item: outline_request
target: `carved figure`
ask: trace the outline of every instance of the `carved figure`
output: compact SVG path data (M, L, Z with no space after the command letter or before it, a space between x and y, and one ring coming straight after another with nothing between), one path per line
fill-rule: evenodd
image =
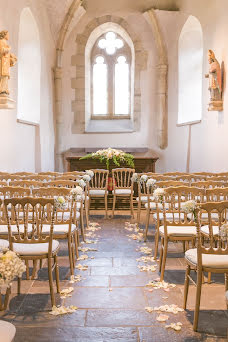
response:
M212 50L208 50L209 73L204 76L209 79L209 88L208 88L210 92L210 101L208 110L213 111L219 111L223 110L222 91L222 78L220 65L216 58L214 53Z
M3 95L8 96L9 94L8 81L10 77L10 67L14 66L17 62L17 58L14 54L10 53L11 48L8 44L7 42L9 39L9 35L8 31L1 31L0 34L0 96Z

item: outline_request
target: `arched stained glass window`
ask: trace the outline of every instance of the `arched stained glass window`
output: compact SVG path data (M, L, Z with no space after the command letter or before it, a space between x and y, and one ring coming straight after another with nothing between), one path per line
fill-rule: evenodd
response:
M92 106L92 117L97 118L105 116L109 118L129 118L131 113L130 102L131 77L130 73L131 61L131 52L130 48L124 39L119 35L114 32L109 31L98 38L93 47L91 55L91 68L92 76L91 78L92 82L91 86L92 90L91 92L92 96L91 102Z

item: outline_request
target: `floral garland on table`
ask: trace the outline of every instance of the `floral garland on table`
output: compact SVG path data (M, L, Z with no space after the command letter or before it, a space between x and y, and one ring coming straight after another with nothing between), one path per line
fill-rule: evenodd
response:
M161 203L163 202L163 198L165 194L165 189L161 188L157 188L156 190L155 188L153 195L155 200L160 202Z
M192 213L194 218L194 221L196 221L196 211L197 205L196 201L192 200L189 200L182 204L182 208L184 212L188 213Z
M26 271L26 267L23 261L18 257L16 253L7 249L6 249L1 252L0 253L0 290L2 286L9 287L14 279L16 277L17 277L21 278L24 271L25 272Z
M121 150L114 149L110 148L106 149L99 150L94 153L87 154L87 155L80 158L80 160L87 159L98 159L101 163L105 162L106 164L107 170L109 170L110 162L111 159L115 165L119 167L121 163L125 163L130 167L134 167L134 156L128 153L126 153Z

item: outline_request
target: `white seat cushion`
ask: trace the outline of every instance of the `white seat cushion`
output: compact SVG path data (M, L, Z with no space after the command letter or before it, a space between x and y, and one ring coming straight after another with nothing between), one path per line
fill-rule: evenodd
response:
M205 212L204 211L201 215L201 219L204 220L208 220L208 214ZM218 219L218 214L216 213L211 213L211 215L212 219L217 221ZM192 213L188 213L187 216L190 221L192 218Z
M8 226L6 225L0 225L0 235L7 234L8 234ZM12 224L11 229L12 234L17 234L18 232L17 226ZM20 223L19 228L20 233L23 233L24 231L24 226L25 225L21 224ZM28 233L31 233L32 231L32 225L30 224L28 224Z
M201 228L201 232L207 235L209 235L209 229L208 225L203 226ZM213 234L214 236L218 236L219 231L219 227L217 226L212 226Z
M89 190L89 195L92 196L104 196L106 192L106 190L98 189L93 189Z
M13 243L13 251L17 253L22 256L31 256L48 254L48 248L49 244L47 243L30 243L26 244L22 243ZM53 240L52 245L52 251L53 253L57 251L59 247L59 243L57 240Z
M142 200L140 201L144 203L148 201L148 196L141 196L140 198ZM151 196L150 199L151 201L154 200L153 196ZM138 198L137 196L136 201L139 201L139 196Z
M56 224L55 223L54 228L53 234L56 235L54 234L60 235L67 234L69 230L69 224ZM43 225L42 232L44 234L49 234L50 230L50 225ZM71 232L74 232L76 229L76 227L73 223L71 227Z
M204 267L208 267L221 269L228 268L228 255L224 255L208 254L202 254L202 264ZM197 249L195 248L196 249L191 249L186 251L185 254L185 258L192 263L196 265L197 265Z
M4 249L9 247L9 242L7 240L1 239L0 240L0 249Z
M168 236L181 236L179 237L186 236L196 236L196 227L194 226L167 226L167 232ZM160 226L159 229L160 234L163 235L164 235L164 226Z
M180 215L177 213L168 213L167 211L166 216L166 220L168 220L172 221L173 220L173 216L174 214L174 219L175 219L179 220L179 216L181 220L184 220L184 213L180 213ZM163 220L163 213L161 213L163 212L159 213L159 220ZM153 216L156 220L157 218L157 214L153 214Z
M115 189L115 192L113 189L112 193L114 194L115 193L117 195L131 195L131 189Z
M150 209L152 210L156 210L156 203L154 202L150 202ZM158 207L158 209L162 210L163 208L163 204L161 203L157 203ZM167 203L165 203L165 208L168 209L169 209L169 204ZM148 206L148 203L145 203L145 207L147 210Z
M0 320L0 333L1 341L4 342L12 342L15 336L16 330L15 326L12 324L8 322Z
M65 220L69 219L70 217L70 212L64 212L64 214L61 212L59 212L57 216L58 220L61 220L63 218ZM76 211L76 219L78 220L80 217L80 212L78 211ZM74 218L74 214L73 212L73 216Z

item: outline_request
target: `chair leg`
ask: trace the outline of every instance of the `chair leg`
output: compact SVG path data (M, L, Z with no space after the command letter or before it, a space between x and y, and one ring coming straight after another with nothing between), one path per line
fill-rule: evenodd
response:
M108 216L108 202L107 193L105 193L105 218L109 217Z
M54 290L53 283L52 266L52 261L51 257L48 257L48 268L49 284L50 289L51 301L52 307L55 306L55 299Z
M159 272L161 272L162 260L163 256L164 242L164 238L161 238L161 246L160 250L159 265Z
M36 276L37 266L37 261L39 261L35 259L34 261L33 259L33 270L32 274L31 279L34 280Z
M29 280L29 261L27 260L25 260L26 270L26 279Z
M147 209L146 220L146 225L144 235L144 240L146 243L148 231L149 225L150 215L150 211L151 210Z
M114 217L115 207L116 201L116 197L114 193L113 200L113 206L112 213L112 217Z
M228 273L226 273L225 276L225 290L227 293L228 289ZM227 307L228 310L228 300L226 301Z
M134 213L133 200L133 195L131 195L130 200L131 212L131 216L134 220Z
M189 265L187 265L186 270L185 277L184 292L184 301L183 308L186 309L187 301L189 286L189 280L190 270L191 270Z
M196 295L195 310L194 315L193 330L196 331L197 331L198 323L199 312L200 304L201 295L202 283L202 269L198 269L197 274L197 286Z
M164 275L166 262L167 252L168 246L168 242L167 238L164 238L164 247L162 260L161 271L160 280L161 282L164 278Z
M81 233L84 243L85 241L84 226L84 224L83 214L81 211L80 219Z
M138 228L140 223L141 209L141 201L139 197L139 199L137 211L137 226Z
M57 255L54 256L55 268L56 284L57 289L57 293L60 293L60 284L59 275L59 271L58 260Z
M208 282L210 285L211 281L211 272L208 272Z
M74 275L74 270L72 256L72 249L71 240L71 236L68 236L68 249L69 259L70 267L71 275Z
M78 244L77 232L75 229L74 234L74 238L75 248L76 258L78 258L79 257Z
M88 230L89 227L89 218L87 205L85 203L85 212L86 226Z
M154 255L154 259L157 259L158 250L159 238L159 226L160 225L156 224L155 229L156 229L155 234L155 240Z
M19 296L21 292L21 279L22 278L18 277L17 282L17 292Z

